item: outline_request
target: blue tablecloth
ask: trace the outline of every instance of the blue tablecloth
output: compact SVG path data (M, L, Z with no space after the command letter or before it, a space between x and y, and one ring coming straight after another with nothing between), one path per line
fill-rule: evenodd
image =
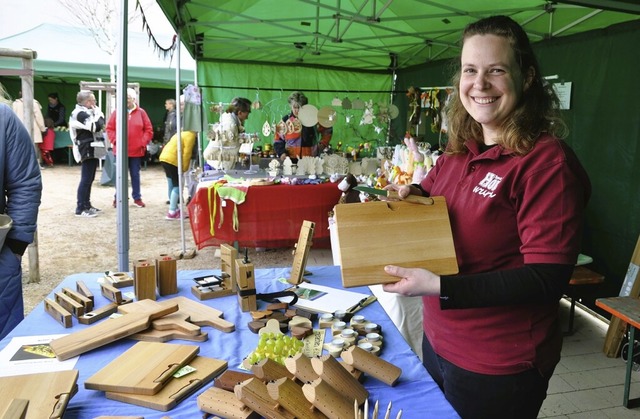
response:
M391 400L393 418L401 408L403 418L457 418L458 416L422 365L419 359L411 350L378 302L366 307L359 312L369 321L379 324L382 328L384 343L381 357L402 369L402 374L396 386L391 387L370 376L365 377L363 383L370 393L369 401L372 410L376 399L383 411ZM169 416L173 419L184 418L200 418L202 414L197 405L197 396L211 386L210 382L167 413L107 399L103 392L84 389L84 381L137 342L125 338L81 355L75 367L79 371L78 392L71 400L63 418L91 419L100 416L124 416L139 415L148 419ZM206 342L199 343L176 340L171 343L200 345L200 355L227 360L230 369L237 369L243 359L256 347L258 336L247 329L252 316L241 311L236 295L202 301L200 302L223 311L225 319L235 324L236 332L225 333L209 327L203 327L210 337ZM72 329L65 329L44 311L44 306L41 302L11 333L0 342L0 349L5 347L13 337L70 333L90 326L79 324L74 317ZM260 269L255 271L257 293L263 293L286 289L288 284L280 283L277 278L289 278L290 268ZM104 275L97 273L85 273L68 276L54 291L60 291L64 286L75 290L78 279L84 281L94 293L97 308L109 303L100 293L97 279ZM334 266L308 267L312 275L306 277L314 284L342 288L339 267ZM199 271L178 271L179 294L200 301L190 293L194 277L220 273L219 269ZM367 287L349 288L355 292L371 294ZM258 308L264 308L266 303L260 301ZM122 288L123 292L134 291L130 288ZM53 299L53 292L49 297Z

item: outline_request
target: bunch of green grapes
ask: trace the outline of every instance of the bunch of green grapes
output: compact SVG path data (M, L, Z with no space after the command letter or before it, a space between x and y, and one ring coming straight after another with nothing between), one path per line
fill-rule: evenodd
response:
M266 358L270 359L284 365L284 362L287 357L293 356L302 351L304 345L303 341L299 340L287 335L268 332L260 335L260 338L256 349L247 356L247 360L252 364L255 364Z

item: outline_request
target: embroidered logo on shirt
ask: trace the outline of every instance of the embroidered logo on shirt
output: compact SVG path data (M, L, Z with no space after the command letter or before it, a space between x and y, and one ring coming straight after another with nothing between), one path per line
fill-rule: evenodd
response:
M480 196L492 198L495 197L495 191L502 179L502 177L498 176L490 171L481 182L479 182L478 186L474 187L473 192L479 194Z

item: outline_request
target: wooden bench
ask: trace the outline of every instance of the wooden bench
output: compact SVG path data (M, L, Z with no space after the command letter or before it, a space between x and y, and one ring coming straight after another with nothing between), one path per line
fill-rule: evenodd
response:
M570 301L569 324L568 329L565 333L566 335L570 335L574 333L573 329L575 312L576 299L579 293L578 287L585 285L593 285L602 283L604 280L604 276L587 268L584 266L575 266L567 291L565 295Z

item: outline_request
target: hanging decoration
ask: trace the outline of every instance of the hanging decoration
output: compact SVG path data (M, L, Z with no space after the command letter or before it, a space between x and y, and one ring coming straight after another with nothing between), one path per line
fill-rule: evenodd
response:
M177 47L177 36L174 34L172 38L172 44L168 47L164 47L159 44L149 25L139 0L136 0L136 9L139 9L142 17L142 28L147 34L149 38L149 42L153 42L154 52L158 54L158 57L164 60L169 58L171 63L175 50Z

